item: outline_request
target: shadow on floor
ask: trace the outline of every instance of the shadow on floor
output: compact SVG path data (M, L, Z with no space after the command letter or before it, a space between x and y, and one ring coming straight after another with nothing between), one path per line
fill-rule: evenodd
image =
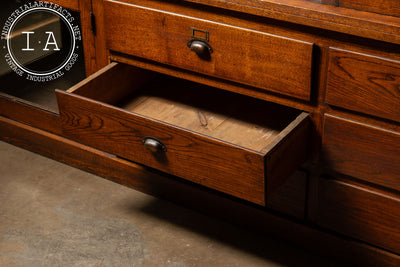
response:
M193 233L196 235L205 237L214 241L244 252L246 254L250 254L281 266L294 266L298 267L307 266L345 266L342 264L334 263L330 258L329 260L311 253L280 240L259 233L253 232L247 230L228 223L176 205L162 200L155 199L138 210L136 204L130 207L128 212L136 213L141 212L153 218Z

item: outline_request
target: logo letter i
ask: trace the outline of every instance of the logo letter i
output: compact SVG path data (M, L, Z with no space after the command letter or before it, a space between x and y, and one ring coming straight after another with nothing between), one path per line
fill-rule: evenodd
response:
M29 47L29 36L30 34L34 34L34 32L22 32L22 34L26 34L27 36L27 41L26 45L27 44L26 48L23 48L22 51L34 51L34 49Z

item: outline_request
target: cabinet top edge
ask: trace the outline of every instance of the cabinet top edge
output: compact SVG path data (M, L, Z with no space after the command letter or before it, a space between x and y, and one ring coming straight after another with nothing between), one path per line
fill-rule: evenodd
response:
M301 0L186 0L184 1L211 6L274 19L303 25L341 33L349 34L357 36L396 44L400 44L400 18L397 17L339 7Z

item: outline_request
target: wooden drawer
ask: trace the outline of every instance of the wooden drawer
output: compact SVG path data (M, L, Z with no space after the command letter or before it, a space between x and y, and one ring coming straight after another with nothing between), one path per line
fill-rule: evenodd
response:
M347 175L353 176L366 181L400 191L400 133L384 129L329 115L325 115L325 127L323 139L323 152L326 166Z
M390 60L390 59L344 50L334 48L330 48L329 53L329 62L327 84L326 102L335 106L379 117L400 122L400 61Z
M309 126L308 114L274 104L242 96L171 77L158 75L149 71L123 64L113 63L75 86L67 92L57 91L63 134L67 137L77 141L177 176L258 204L265 205L265 192L271 192L280 186L291 173L306 159L309 148L308 140Z
M107 46L110 50L124 53L178 67L188 70L252 86L305 100L310 100L312 54L313 44L311 43L287 38L197 18L115 1L104 1ZM207 52L197 54L188 47L188 42L195 39L201 40L209 44L212 49L212 53Z
M317 224L335 231L344 234L397 253L400 253L400 199L396 196L383 193L347 183L331 179L320 179L318 188L317 211L315 219Z

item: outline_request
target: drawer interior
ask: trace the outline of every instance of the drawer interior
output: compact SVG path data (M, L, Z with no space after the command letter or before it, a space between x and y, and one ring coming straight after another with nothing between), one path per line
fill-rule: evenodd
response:
M164 75L122 64L117 64L115 73L119 75L124 72L124 82L117 78L105 81L106 87L99 77L94 80L103 86L95 86L96 90L90 89L90 83L77 86L68 91L77 95L81 95L100 102L115 106L129 112L191 131L203 135L239 146L250 150L262 153L273 140L299 115L300 111L244 96L169 76ZM129 76L129 82L125 81ZM107 74L114 72L110 70Z

